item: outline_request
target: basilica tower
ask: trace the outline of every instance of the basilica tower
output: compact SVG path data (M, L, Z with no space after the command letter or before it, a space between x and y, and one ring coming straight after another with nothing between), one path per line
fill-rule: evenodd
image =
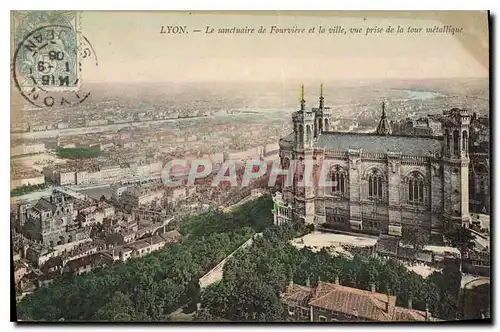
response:
M307 148L311 148L313 143L314 123L314 112L311 110L306 110L304 96L304 85L301 85L300 96L300 110L293 113L292 116L294 129L295 143L295 147L301 149Z
M300 91L300 109L292 114L294 130L294 138L293 159L295 163L295 171L293 184L293 188L295 205L294 214L296 218L302 219L307 223L314 223L314 209L315 189L310 181L311 179L314 147L315 119L315 114L314 110L307 110L305 105L304 92L304 86L302 85Z
M468 182L469 166L469 153L468 148L470 117L467 110L463 110L455 108L444 113L445 117L443 123L444 133L443 156L443 205L444 229L462 225L468 226L470 221L469 208Z
M320 89L319 108L314 109L315 115L314 124L315 122L314 138L318 138L323 132L328 132L330 129L331 116L329 107L325 107L324 103L323 88L323 84L320 85Z

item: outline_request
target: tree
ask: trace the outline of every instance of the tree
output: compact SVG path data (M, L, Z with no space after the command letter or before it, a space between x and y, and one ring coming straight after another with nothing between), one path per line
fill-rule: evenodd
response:
M365 287L363 288L370 289L375 285L376 289L380 288L380 283L379 279L380 277L380 273L382 269L382 265L379 260L373 259L369 259L363 263L363 267L361 270L361 275L360 279L362 279L361 282Z
M186 296L189 300L189 302L187 308L187 312L192 312L196 310L198 302L200 301L200 287L199 283L198 278L195 277L191 279L191 280L188 284L186 290Z
M198 321L209 321L217 317L222 318L226 318L228 313L229 313L230 307L231 294L233 293L233 288L231 284L227 282L218 282L205 288L201 296L201 311L198 311Z
M401 269L397 268L399 263L391 259L386 261L380 274L379 275L379 286L380 292L384 293L388 293L392 295L396 295L400 290L401 280L402 276Z
M474 241L476 236L467 228L461 225L461 227L457 227L445 233L445 238L451 245L459 250L462 256L468 251L474 249L475 245L476 245Z
M323 248L320 252L320 255L324 250L324 254L328 255L328 258L326 262L323 266L323 269L321 275L322 280L328 282L333 282L337 279L335 278L340 278L341 272L341 264L342 258L341 258L337 256L332 256L328 253L326 249Z
M455 267L445 267L442 272L435 271L428 277L426 281L429 285L428 289L432 294L436 294L437 296L428 295L429 304L433 314L440 318L448 320L453 320L457 318L458 302L458 298L461 281L461 274Z
M128 296L123 293L118 291L113 296L109 302L104 306L99 309L95 314L93 318L94 320L105 321L134 321L134 312L135 310L132 302Z
M267 196L246 204L237 211L229 214L225 213L218 215L211 213L205 213L182 221L181 225L185 222L187 226L180 230L184 237L182 243L170 245L160 250L140 258L135 258L109 266L95 269L86 275L57 279L50 287L40 289L20 300L17 306L19 318L23 320L56 320L63 318L67 321L103 320L108 321L140 321L157 320L162 321L168 318L168 314L188 304L192 310L198 302L199 292L198 279L231 253L259 229L272 226L272 216L268 207L272 202ZM278 269L267 275L270 279L283 269L281 263ZM95 234L100 231L100 226L94 229Z
M436 315L438 309L436 308L439 306L440 302L439 288L429 279L425 279L424 292L422 299L422 301L426 304L427 304L429 309L433 315Z
M227 316L230 320L243 321L277 322L282 320L284 316L284 307L280 301L279 294L273 286L261 281L257 274L244 279L238 280L234 287L229 299L229 312Z
M345 285L352 287L357 287L358 285L361 269L362 262L360 257L356 254L353 259L344 261L342 267L342 277L341 279Z
M417 251L421 249L428 241L428 237L420 227L413 227L409 226L411 227L403 227L402 235L401 239L403 243L412 245Z
M202 310L197 311L193 318L193 321L200 322L212 322L218 319L211 314L209 309L205 308L201 309Z
M401 287L398 296L397 300L401 301L399 305L406 306L410 303L407 302L412 302L413 306L413 301L425 298L426 285L422 277L413 272L409 272L401 279Z

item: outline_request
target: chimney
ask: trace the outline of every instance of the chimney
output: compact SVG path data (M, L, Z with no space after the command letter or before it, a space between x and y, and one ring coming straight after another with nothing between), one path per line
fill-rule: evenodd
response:
M389 303L390 299L388 293L387 296L387 301L385 303L385 312L388 313L389 313Z
M338 285L340 284L339 280L339 276L336 276L335 279L335 284Z
M309 287L310 287L310 278L309 276L306 280L306 286Z
M376 292L376 284L375 283L371 283L371 292Z
M428 304L426 304L425 311L425 319L426 321L430 320L430 319L431 314L430 313Z
M408 307L409 309L413 309L412 304L412 297L409 297L408 300Z

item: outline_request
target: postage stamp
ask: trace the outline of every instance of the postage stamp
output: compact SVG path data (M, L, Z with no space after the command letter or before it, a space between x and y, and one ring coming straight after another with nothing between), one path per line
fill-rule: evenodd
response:
M19 86L23 89L30 89L37 85L50 89L65 90L79 88L79 72L78 68L79 58L79 38L77 33L78 17L77 12L28 12L26 13L15 13L14 18L14 36L17 47L14 59L17 79Z
M13 35L15 51L13 57L13 77L15 85L23 97L31 104L38 107L63 107L81 103L89 97L90 93L82 91L82 60L93 58L97 66L97 58L90 42L81 33L79 29L80 21L78 12L60 11L53 12L39 11L13 13Z

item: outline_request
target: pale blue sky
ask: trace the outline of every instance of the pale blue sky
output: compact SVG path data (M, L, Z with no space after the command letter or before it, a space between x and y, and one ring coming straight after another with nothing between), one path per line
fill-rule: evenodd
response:
M206 35L202 33L195 34L190 30L195 29L234 27L253 27L277 25L284 27L310 27L342 25L346 27L403 26L426 27L443 24L438 21L399 19L324 17L277 15L226 15L155 12L84 12L82 16L82 31L92 44L98 56L99 67L85 65L84 79L88 81L111 82L214 81L276 81L290 79L316 79L320 81L347 78L417 78L466 77L488 77L488 69L479 63L462 45L456 37L442 34L392 35L369 36L361 35L263 35ZM186 35L163 35L159 34L161 25L186 25L190 33ZM469 26L463 27L466 33L481 34L487 21L486 16L477 24L481 27ZM488 48L487 35L478 35L485 43Z

